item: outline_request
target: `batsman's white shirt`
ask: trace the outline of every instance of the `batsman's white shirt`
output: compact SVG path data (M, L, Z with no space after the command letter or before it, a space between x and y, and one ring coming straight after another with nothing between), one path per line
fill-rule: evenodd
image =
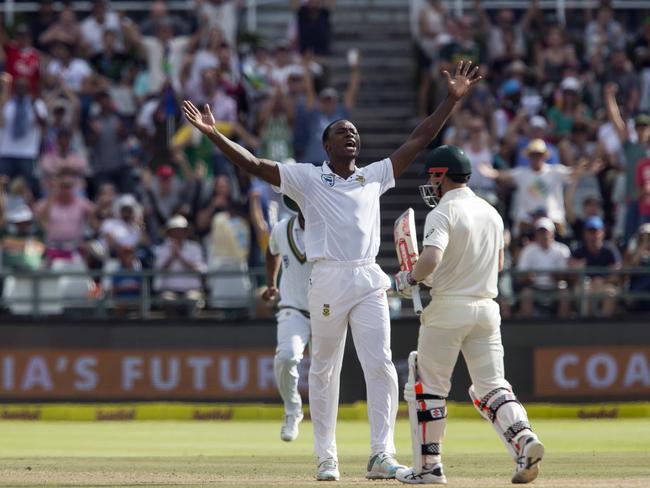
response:
M432 297L441 297L445 296L458 297L493 298L497 297L498 261L498 253L504 246L503 234L504 228L503 222L497 211L487 202L474 194L472 190L466 187L448 191L441 199L437 207L428 214L425 223L423 245L437 247L443 251L442 260L426 281L432 286L431 293ZM447 246L451 241L453 246Z
M299 224L297 216L282 220L273 227L269 242L269 249L271 254L281 257L282 273L279 286L280 296L279 308L289 307L304 311L307 311L309 307L307 294L308 290L308 284L313 265L306 258L304 243L304 232Z
M297 202L306 220L305 237L306 254L309 261L327 260L347 262L374 259L379 251L380 241L380 196L395 185L392 164L388 158L364 167L355 169L354 173L346 179L334 174L326 162L320 168L309 164L278 165L281 178L281 191Z

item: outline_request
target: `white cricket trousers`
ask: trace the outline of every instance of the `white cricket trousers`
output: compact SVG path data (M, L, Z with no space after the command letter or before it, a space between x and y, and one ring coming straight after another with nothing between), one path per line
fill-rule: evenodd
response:
M395 453L394 432L398 400L397 374L393 363L390 345L390 323L386 289L390 287L390 279L373 260L355 262L316 261L312 271L308 296L311 319L311 362L309 376L309 401L314 433L315 454L321 460L329 458L338 459L335 434L339 396L340 376L347 330L349 323L358 358L363 370L366 386L372 453L385 452Z
M277 315L277 345L274 360L274 369L277 387L284 404L285 414L299 414L302 409L302 401L298 389L299 375L298 366L303 357L303 353L310 336L310 320L298 310L286 308L280 310Z
M460 351L464 356L477 396L481 398L494 389L500 387L511 387L504 377L503 352L500 330L501 321L498 304L494 300L457 297L434 297L421 316L418 345L418 375L423 383L432 390L432 394L447 397L451 387L451 376Z

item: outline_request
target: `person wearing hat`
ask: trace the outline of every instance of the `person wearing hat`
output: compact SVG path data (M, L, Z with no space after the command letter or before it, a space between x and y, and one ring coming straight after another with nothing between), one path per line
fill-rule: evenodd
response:
M450 391L452 374L460 352L462 352L473 383L469 390L471 399L482 417L488 418L516 463L512 483L526 483L536 479L544 447L530 426L525 409L518 401L504 375L503 354L500 332L501 319L496 299L498 275L504 265L504 223L496 210L467 186L472 170L471 162L459 147L444 145L428 153L424 164L427 182L419 188L426 204L433 208L426 217L422 252L412 271L401 271L395 277L396 289L403 297L417 283L424 282L431 286L431 301L421 314L415 371L416 383L407 383L404 388L404 399L417 406L418 435L412 437L413 448L418 454L413 464L421 466L421 471L414 468L398 470L396 478L407 484L446 483L441 454L447 414L446 399Z
M535 139L541 139L546 142L549 153L546 163L551 165L560 164L560 157L558 148L554 144L545 141L549 135L549 126L547 121L543 116L539 115L528 116L525 110L521 110L516 116L508 127L505 138L508 142L516 147L515 167L528 167L530 163L526 150L531 141Z
M569 264L572 269L581 269L593 267L608 268L613 271L621 268L621 256L616 247L605 242L605 227L602 217L594 216L587 219L584 224L583 238L580 244L572 253ZM602 300L600 314L604 317L612 317L616 311L617 299L620 292L620 279L618 275L600 271L587 271L583 282L577 285L583 287L586 298L585 304L580 304L581 309L585 308L588 315L593 315L597 313L594 306L596 301Z
M323 481L340 480L338 454L335 436L342 359L348 324L354 337L358 355L366 377L370 431L370 455L366 473L367 478L392 479L400 466L395 457L394 431L398 401L397 375L390 351L390 318L386 291L390 286L390 279L375 262L380 242L380 197L395 185L395 179L401 176L438 133L457 104L481 78L476 67L469 62L459 61L454 76L446 72L448 95L435 112L420 123L401 146L387 158L362 167L357 166L361 145L361 138L354 124L347 120L337 120L326 126L321 135L321 141L329 159L320 168L310 164L287 165L257 157L219 132L208 105L202 112L190 101L184 101L183 108L187 120L223 151L234 165L274 186L298 203L305 216L305 247L307 259L314 262L308 295L311 326L311 363L309 375L309 397L314 436L314 450L317 457L316 479Z
M349 118L350 111L355 107L360 83L360 76L359 59L349 66L350 70L347 88L342 101L338 90L332 87L326 87L316 94L313 77L308 64L308 58L306 58L304 76L306 94L305 105L305 110L297 113L297 124L306 126L306 139L304 153L295 155L298 162L320 165L328 159L328 155L322 143L322 135L327 126L337 120Z
M274 370L278 389L284 404L285 418L281 428L280 438L285 441L294 441L298 435L298 426L303 418L301 397L298 388L299 373L298 366L303 356L303 352L309 341L310 333L309 307L307 293L313 263L307 261L304 246L304 233L305 221L303 215L295 201L283 194L282 198L285 205L294 215L277 223L272 230L266 254L266 266L267 287L262 296L265 301L273 301L279 297L279 311L277 315L277 345L274 361ZM278 275L281 267L282 273L278 289Z
M544 216L534 223L534 240L528 243L521 251L516 267L518 271L528 272L519 276L520 292L520 302L519 315L524 318L533 317L536 303L546 306L557 307L557 316L563 318L569 317L570 311L570 303L568 295L567 284L557 273L537 272L545 269L562 270L568 268L568 262L571 252L568 246L555 240L555 225L552 220Z
M564 200L564 187L571 177L572 170L562 165L548 165L545 160L549 157L549 151L544 139L532 139L525 150L530 162L530 167L519 167L508 170L498 170L484 166L479 169L484 176L494 178L501 183L513 187L515 192L513 204L511 208L511 217L514 222L514 235L518 236L531 230L533 223L530 218L542 208L545 213L558 227L558 233L563 234L566 224Z
M154 269L161 271L191 271L197 273L189 275L175 275L158 277L155 284L156 291L160 293L163 300L171 302L183 298L192 301L200 308L204 298L202 280L199 274L206 269L206 265L201 246L196 242L188 239L189 227L187 219L181 215L175 215L167 221L166 230L167 236L164 242L155 249L155 258Z
M21 271L36 270L41 268L45 249L42 239L35 230L33 214L30 208L26 205L17 206L5 214L4 195L4 181L0 181L0 262L4 271Z
M111 256L118 256L120 248L125 247L136 249L142 248L148 244L148 237L145 231L142 219L142 211L141 207L133 195L129 194L124 194L117 199L114 209L113 217L103 221L98 232Z
M637 138L637 142L632 141L626 124L621 114L616 97L618 86L612 82L605 86L604 93L604 102L609 120L614 127L621 142L624 156L623 161L623 169L625 183L623 197L615 203L626 209L619 218L625 222L624 239L629 240L639 227L639 212L638 191L636 177L636 169L639 161L650 156L650 115L645 113L639 114L635 117L635 127Z
M552 106L548 112L548 117L552 128L551 133L558 139L569 135L574 123L578 121L584 123L589 124L592 117L591 109L581 102L582 92L582 83L576 78L571 76L563 79L560 84L561 96L561 100L559 106Z
M645 274L634 274L629 277L629 292L638 293L650 294L650 223L645 223L640 226L634 239L631 239L628 245L625 256L624 261L625 266L640 268L644 268ZM636 310L650 310L650 299L647 295L646 297L632 298L630 300L631 307Z

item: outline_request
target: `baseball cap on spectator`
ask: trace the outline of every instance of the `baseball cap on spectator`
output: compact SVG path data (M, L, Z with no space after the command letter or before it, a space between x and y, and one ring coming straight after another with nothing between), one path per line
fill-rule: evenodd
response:
M645 223L640 226L638 230L638 235L650 234L650 223Z
M563 91L581 92L581 83L577 78L573 77L567 77L562 80L560 87Z
M504 96L510 96L521 92L522 86L519 80L513 78L506 81L501 85L501 91Z
M647 126L650 125L650 115L646 113L642 113L642 114L637 115L634 120L635 124L635 127L643 126Z
M527 155L534 154L538 154L549 155L548 147L543 139L532 139L529 143L525 151Z
M134 196L130 194L127 194L120 196L118 200L117 201L117 207L120 209L127 207L134 209L138 206L138 203Z
M168 220L166 227L167 230L180 229L188 229L188 222L186 218L181 215L176 215Z
M543 229L553 233L555 232L555 225L553 221L549 218L547 217L542 217L535 222L535 230L538 230Z
M543 116L538 115L532 116L529 121L529 124L531 128L538 128L546 130L548 128L548 124L546 120Z
M324 89L319 93L319 98L324 99L337 99L339 98L339 94L337 90L333 87L329 87Z
M29 222L33 221L33 213L27 205L22 205L15 208L7 214L7 219L8 223L13 224L17 224Z
M164 165L159 166L156 172L157 176L162 179L167 179L171 178L174 174L174 170L171 166L167 164L162 164Z
M592 216L586 220L584 224L584 228L587 230L600 230L604 229L604 223L601 217L597 216Z

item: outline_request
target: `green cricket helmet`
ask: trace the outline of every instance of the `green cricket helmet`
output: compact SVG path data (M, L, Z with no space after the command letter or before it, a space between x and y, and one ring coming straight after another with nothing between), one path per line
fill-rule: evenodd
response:
M440 197L440 188L443 178L446 176L457 182L463 182L472 172L472 166L469 159L463 150L456 146L450 145L443 145L429 152L425 157L424 168L427 179L427 184L418 186L423 199L428 206L433 208L438 204Z

